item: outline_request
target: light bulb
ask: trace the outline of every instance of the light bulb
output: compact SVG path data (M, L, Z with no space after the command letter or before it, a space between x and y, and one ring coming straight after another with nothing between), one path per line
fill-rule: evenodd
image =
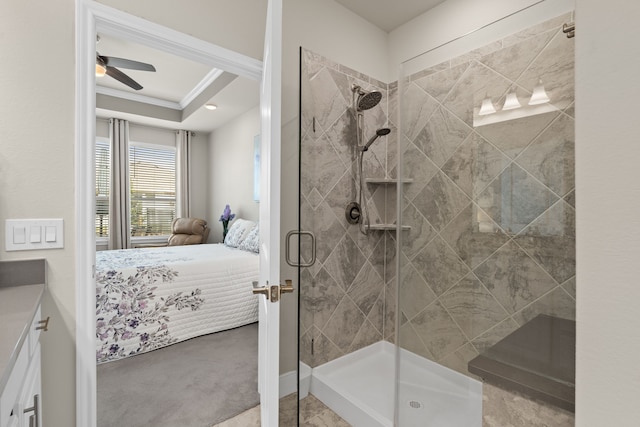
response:
M538 85L534 89L531 97L527 105L537 105L546 103L550 101L550 99L546 93L545 89L540 79Z
M106 73L106 67L105 67L100 64L96 63L95 70L96 77L103 77Z

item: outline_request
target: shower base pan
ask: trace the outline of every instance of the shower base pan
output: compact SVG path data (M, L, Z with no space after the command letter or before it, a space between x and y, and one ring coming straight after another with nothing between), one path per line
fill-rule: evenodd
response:
M311 370L309 391L316 397L354 427L393 427L394 412L395 370L396 347L387 341L381 341L334 360ZM482 383L405 350L400 349L401 367L399 387L399 427L482 427Z

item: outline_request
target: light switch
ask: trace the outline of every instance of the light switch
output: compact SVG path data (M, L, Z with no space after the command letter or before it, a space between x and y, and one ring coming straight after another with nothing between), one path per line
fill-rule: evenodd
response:
M48 242L55 242L56 240L56 227L54 226L46 226L45 241Z
M39 226L31 226L30 229L30 243L40 243L41 241L41 227Z
M17 226L13 228L13 243L16 244L25 244L26 242L26 238L25 227L23 227Z

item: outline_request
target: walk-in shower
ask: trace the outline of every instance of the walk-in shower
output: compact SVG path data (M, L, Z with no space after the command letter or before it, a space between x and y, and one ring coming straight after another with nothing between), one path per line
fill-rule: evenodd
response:
M467 369L470 362L541 314L575 320L575 198L573 178L573 42L562 33L562 24L573 19L570 13L526 28L522 15L505 25L490 25L468 37L451 42L403 64L399 81L385 84L303 49L301 55L301 138L300 227L317 235L316 264L300 269L299 343L300 347L300 399L311 395L354 427L482 427L482 413L507 392L483 383ZM508 408L490 415L488 425L509 425ZM542 417L551 414L559 420L570 416L545 407L530 416ZM543 90L550 101L540 104L530 102L533 95ZM503 401L533 403L524 395L506 395ZM495 112L479 115L482 104L493 104ZM371 222L361 217L360 204L369 208ZM309 259L302 249L301 259ZM367 235L359 230L365 224Z

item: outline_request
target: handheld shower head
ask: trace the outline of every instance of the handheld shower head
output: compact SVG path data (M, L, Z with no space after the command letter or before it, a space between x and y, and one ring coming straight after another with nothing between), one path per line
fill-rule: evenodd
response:
M357 100L355 100L354 105L358 112L370 109L374 107L381 101L382 97L381 92L377 91L366 91L359 86L354 84L352 87L352 91L357 95Z
M359 149L363 152L368 151L369 148L378 137L383 136L384 136L390 133L392 131L388 128L381 128L377 130L375 135L367 141L367 143L362 147Z

